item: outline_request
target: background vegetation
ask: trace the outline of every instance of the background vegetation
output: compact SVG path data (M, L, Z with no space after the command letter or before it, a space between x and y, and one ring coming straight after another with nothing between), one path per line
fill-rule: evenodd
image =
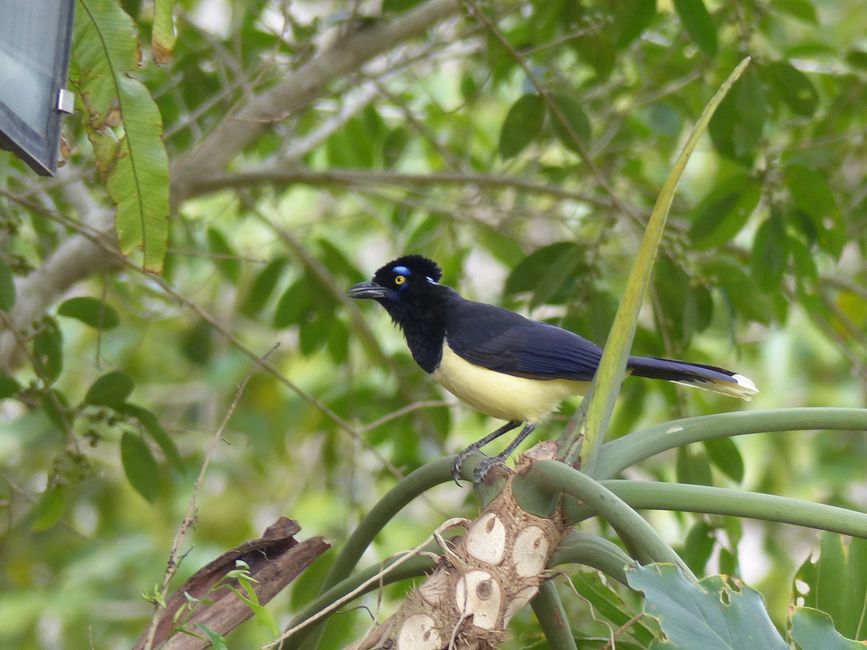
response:
M400 336L380 310L346 301L345 289L397 254L421 251L442 263L446 281L471 298L500 303L604 342L647 217L685 134L721 81L746 54L754 62L719 109L680 186L634 346L642 354L672 356L737 368L763 390L751 404L638 379L625 382L610 437L674 418L745 408L818 405L863 407L867 385L867 230L864 181L867 86L867 21L860 3L800 0L475 3L446 0L389 0L379 3L178 1L173 46L151 3L83 0L78 5L71 77L80 110L66 122L67 161L57 179L39 179L7 154L0 155L0 307L2 311L0 473L3 504L0 645L7 647L124 647L146 627L153 608L141 594L154 592L206 452L244 377L254 371L216 450L198 496L197 524L184 546L181 579L221 552L251 538L283 513L300 521L303 535L326 535L338 544L400 474L478 438L495 423L451 402L413 365ZM683 449L629 469L629 477L743 487L865 510L867 442L862 432L764 434ZM648 512L648 517L698 574L736 574L763 593L775 623L784 629L795 572L819 543L815 531L724 517ZM365 557L365 565L420 542L446 517L478 512L470 490L446 484L400 513ZM634 595L614 592L586 571L573 577L581 599L560 584L574 630L603 640L638 606ZM326 555L268 607L281 624L299 609L329 567ZM368 610L341 612L325 647L355 639L371 623ZM272 631L250 622L229 637L231 647L250 647L273 639ZM542 638L529 610L512 623L516 648ZM534 436L554 439L577 401ZM405 584L366 604L387 614ZM574 133L557 125L543 93L568 117Z

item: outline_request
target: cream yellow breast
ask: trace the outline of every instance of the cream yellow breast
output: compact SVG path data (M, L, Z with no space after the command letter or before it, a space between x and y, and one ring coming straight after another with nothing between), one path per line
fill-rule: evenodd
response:
M465 403L495 418L537 423L554 411L564 399L572 395L582 395L590 383L563 379L541 380L518 377L497 372L472 364L458 355L445 343L440 364L432 375L437 382Z

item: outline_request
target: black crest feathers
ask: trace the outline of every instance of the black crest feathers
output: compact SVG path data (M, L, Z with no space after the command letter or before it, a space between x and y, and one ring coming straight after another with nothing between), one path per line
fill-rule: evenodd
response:
M421 276L429 278L434 282L439 282L442 275L442 271L438 264L432 260L421 255L404 255L390 262L377 271L377 276L382 272L389 271L398 266L406 267L413 274L417 274Z

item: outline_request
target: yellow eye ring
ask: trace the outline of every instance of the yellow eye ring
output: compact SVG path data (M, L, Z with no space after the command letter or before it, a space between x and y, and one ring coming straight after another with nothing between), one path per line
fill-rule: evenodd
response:
M407 278L403 275L397 275L394 279L394 283L399 286L405 283L406 279Z

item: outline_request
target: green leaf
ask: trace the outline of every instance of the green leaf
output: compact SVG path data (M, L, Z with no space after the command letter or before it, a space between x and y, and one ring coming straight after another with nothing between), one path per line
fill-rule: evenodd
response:
M156 500L159 494L159 476L157 463L149 447L139 435L129 432L125 432L122 437L120 447L122 464L127 478L133 488L147 500L152 503Z
M288 260L284 257L278 257L271 260L256 276L242 307L242 311L249 316L255 316L262 310L272 294L284 271Z
M772 0L772 7L776 9L813 25L818 26L819 22L817 13L813 3L809 0Z
M501 127L498 148L501 157L507 159L516 156L531 142L539 136L543 127L545 115L545 105L541 96L537 94L525 94L520 97L510 108Z
M12 377L6 374L0 373L0 400L12 397L18 393L21 389L21 385Z
M789 248L782 215L775 211L757 229L753 244L751 259L751 266L752 276L758 286L768 293L778 288L787 264Z
M581 144L586 147L592 136L592 129L589 119L578 101L568 95L555 93L552 98ZM555 114L551 112L550 118L555 134L565 147L576 152L580 151L579 146Z
M686 31L706 56L712 58L716 56L718 47L716 27L712 18L702 0L674 0L674 7Z
M633 619L637 612L628 607L616 591L602 581L599 573L580 571L571 577L571 581L579 594L588 600L599 613L616 626L621 626ZM647 647L655 638L655 633L642 622L638 622L636 626L630 626L630 631L635 638L642 646Z
M820 172L802 165L788 165L784 171L784 180L793 202L809 219L821 247L834 256L839 256L846 241L842 215L833 192L827 181Z
M679 554L693 572L699 575L703 574L706 565L712 553L715 543L715 538L712 529L703 521L697 521L690 529L685 540L684 547Z
M713 485L712 473L707 456L702 451L693 451L687 447L681 447L677 449L676 470L677 482L698 485Z
M112 371L98 378L88 390L83 402L92 405L105 406L116 409L122 406L133 391L134 384L131 378L121 371Z
M14 282L14 277L11 270L6 263L0 260L0 310L8 312L13 308L16 300L16 290Z
M734 481L738 483L742 483L744 476L744 463L740 452L734 441L729 438L717 438L704 441L704 447L711 462L716 467Z
M867 646L867 642L863 641L859 642L846 638L837 631L830 616L825 612L809 607L795 607L791 617L791 636L801 650L862 650Z
M55 383L63 368L63 341L62 334L56 322L52 319L46 319L40 326L38 331L34 337L33 344L34 367L40 377L49 385Z
M154 16L151 45L153 59L158 64L166 64L170 59L176 38L173 21L174 0L154 0Z
M119 326L120 320L116 310L101 300L91 297L77 297L64 301L57 310L59 315L76 319L87 325L96 329L105 330L113 329Z
M697 585L687 580L678 568L670 564L651 564L644 566L634 566L627 569L627 579L631 587L645 593L644 611L658 620L670 643L657 646L663 648L700 648L704 650L743 650L749 648L768 650L788 650L788 646L774 627L759 593L736 579L719 576L705 577Z
M808 77L784 60L765 65L760 69L766 81L795 114L810 118L818 108L819 100L818 92Z
M31 524L31 530L34 532L41 532L49 530L58 523L64 512L66 504L66 497L65 490L59 485L55 485L45 490L42 494L33 511L33 520Z
M140 50L133 23L114 0L79 0L75 15L72 54L74 74L70 78L85 114L85 127L97 158L97 167L117 208L116 227L121 249L126 254L138 246L144 250L144 270L155 272L161 271L167 245L169 201L168 159L162 139L162 120L158 109L145 86L128 76L139 66Z
M218 632L202 624L198 624L195 626L205 634L214 650L229 650L229 647L225 638L225 637Z
M210 251L215 255L213 259L214 263L221 274L232 283L236 285L240 278L241 270L241 264L236 253L232 248L225 237L222 232L210 226L207 231L207 237Z
M748 69L733 87L731 92L721 104L709 126L709 132L715 148L722 154L747 166L751 166L752 157L760 145L766 121L769 113L765 89L760 82L759 77L754 69Z
M617 36L615 42L617 48L621 49L626 47L639 36L652 21L656 14L656 0L622 0L613 4L613 10L615 14L613 29Z
M185 468L176 445L174 441L168 433L163 427L155 414L144 408L133 404L125 403L119 410L134 417L142 424L149 435L159 446L166 457L175 467L181 474L185 474Z
M728 180L712 190L702 201L698 208L698 215L690 227L689 235L697 249L706 250L728 242L741 230L757 206L761 197L761 185L751 177L740 175Z
M796 573L793 592L797 603L803 600L803 605L823 611L830 615L837 630L845 637L859 639L867 638L867 618L864 614L867 609L867 540L855 537L848 538L846 545L840 535L824 532L820 534L821 544L819 556L815 560L808 558Z
M273 327L279 329L298 323L307 312L312 304L312 297L310 291L310 285L305 275L292 284L281 296L277 304L273 320Z

